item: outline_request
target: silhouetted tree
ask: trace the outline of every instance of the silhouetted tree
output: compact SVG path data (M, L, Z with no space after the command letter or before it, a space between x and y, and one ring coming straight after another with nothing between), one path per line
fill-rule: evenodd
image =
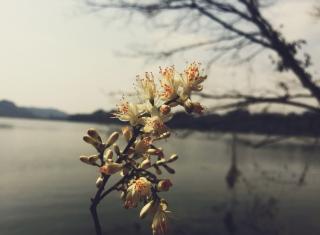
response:
M320 4L316 5L315 5L312 14L313 12L314 17L319 18L320 18Z
M167 57L183 51L205 48L212 50L212 56L209 64L213 63L222 57L237 58L238 62L240 63L252 60L260 53L265 50L273 51L277 56L271 60L279 72L290 71L292 72L302 88L303 92L294 94L288 82L278 82L279 92L275 93L267 90L267 94L259 95L244 94L237 91L229 92L219 95L204 94L203 97L221 101L227 101L226 104L215 107L217 109L229 109L258 104L285 104L306 109L320 113L320 87L318 82L309 71L309 67L311 64L311 56L302 50L302 45L307 42L304 40L298 40L290 41L264 17L261 10L270 6L276 1L268 0L165 0L143 1L121 0L87 0L86 3L93 9L117 9L126 10L130 13L139 13L143 15L157 23L156 19L165 19L162 17L167 16L171 23L163 26L177 30L181 28L187 29L196 33L204 33L212 38L212 39L182 46L171 49L158 52L144 52L141 54L151 55L161 57ZM316 101L313 105L310 100Z

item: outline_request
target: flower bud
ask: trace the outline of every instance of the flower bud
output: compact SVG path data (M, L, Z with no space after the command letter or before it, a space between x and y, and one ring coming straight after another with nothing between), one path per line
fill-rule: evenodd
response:
M175 173L175 170L168 166L164 164L165 165L162 165L168 173L173 174Z
M146 159L141 162L140 168L145 169L152 167L151 166L151 162L149 158Z
M91 164L95 165L97 160L99 159L99 155L93 155L89 156L88 160Z
M192 112L199 114L203 114L204 107L198 102L195 102L193 103Z
M135 148L135 152L139 154L143 154L148 150L151 143L152 142L150 137L146 137L136 143Z
M101 151L103 147L103 145L93 138L89 136L84 136L83 139L84 141L92 145L99 151Z
M157 155L157 151L159 151L157 149L149 148L147 151L148 154L153 155Z
M108 149L104 152L104 157L105 161L112 162L113 160L113 154L112 150Z
M163 154L162 148L154 149L150 149L152 148L148 149L147 153L151 155L155 155L161 158L165 157L164 156L164 152Z
M100 173L102 173L106 175L111 175L118 172L119 171L123 169L123 165L122 164L114 163L106 163L104 166L100 167Z
M158 160L156 163L156 165L160 166L161 165L165 164L167 162L166 159L163 158L163 159Z
M159 191L168 191L172 185L171 181L168 179L163 179L165 180L160 180L157 185L158 192Z
M151 201L144 205L140 212L140 215L139 215L141 219L145 218L146 215L153 209L155 205L155 201L153 200L151 200Z
M100 136L96 130L91 128L87 131L87 133L88 135L93 138L97 141L101 143L102 143L102 140Z
M106 142L106 144L108 147L115 143L118 139L119 135L119 133L117 132L113 132L109 137Z
M96 181L96 185L99 189L100 188L103 182L103 177L99 176Z
M178 155L177 154L173 154L167 161L169 163L176 161L178 159Z
M129 141L132 137L133 136L132 129L128 126L126 126L122 128L122 133L126 141L129 142Z
M81 161L87 164L92 165L90 161L89 162L89 157L87 156L80 156L80 161Z
M171 109L172 108L168 105L162 105L161 104L160 109L161 114L166 115L170 113Z
M188 99L184 101L183 105L186 111L186 112L191 113L192 112L193 104L191 100L189 99Z

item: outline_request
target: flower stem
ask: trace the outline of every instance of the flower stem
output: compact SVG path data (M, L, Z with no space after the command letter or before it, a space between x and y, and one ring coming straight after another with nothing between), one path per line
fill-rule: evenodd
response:
M108 190L103 193L105 186L108 181L110 177L110 175L103 175L103 181L101 185L97 191L95 195L91 200L91 204L90 209L91 213L94 223L96 234L97 235L102 235L102 230L97 211L97 207L102 199L108 194L112 191L116 189L117 184L113 186ZM129 149L134 143L136 139L139 134L139 129L141 128L134 128L132 137L123 151L123 154L127 154L127 153ZM121 156L118 156L117 163L120 163L123 159Z

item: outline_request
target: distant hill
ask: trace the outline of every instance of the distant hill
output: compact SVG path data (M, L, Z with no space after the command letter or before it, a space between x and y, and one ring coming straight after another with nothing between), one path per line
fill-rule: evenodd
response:
M66 119L68 116L68 114L62 111L56 109L50 108L41 108L27 107L23 109L25 109L28 111L29 111L34 115L41 118L57 119Z
M176 113L167 125L171 128L186 129L208 131L228 132L247 133L256 133L274 135L299 136L320 136L320 115L316 113L308 113L308 112L300 114L262 113L251 113L245 110L236 110L238 111L233 111L223 114L210 114L198 116L189 115L183 112ZM117 119L111 118L113 112L108 112L101 110L99 110L91 114L82 114L70 115L68 118L69 121L88 122L107 124L120 124L121 122Z
M314 113L305 113L297 114L293 113L289 114L273 113L251 113L246 110L237 110L222 114L210 114L198 116L189 115L183 112L175 114L171 121L168 124L170 128L186 129L208 131L230 132L245 133L257 133L270 135L303 136L320 136L320 114ZM112 111L98 110L90 114L77 114L69 115L56 109L46 108L18 107L13 102L6 100L2 100L0 103L0 116L11 117L36 118L39 119L62 120L77 122L86 122L106 124L124 124L117 119L112 117Z
M171 128L186 129L209 130L223 132L250 133L255 133L273 135L298 136L320 136L320 115L316 113L306 112L301 114L289 113L291 114L271 113L251 113L245 110L237 110L222 114L210 114L196 117L182 113L177 113L168 124Z
M50 119L66 119L68 116L68 114L62 111L56 109L50 108L41 108L27 107L23 107L17 106L14 102L6 100L1 100L0 103L0 116L7 117L14 117L29 118Z
M112 111L108 112L107 112L103 110L98 110L90 114L79 114L69 115L68 119L69 121L84 122L105 123L103 124L119 124L121 123L118 119L112 118Z

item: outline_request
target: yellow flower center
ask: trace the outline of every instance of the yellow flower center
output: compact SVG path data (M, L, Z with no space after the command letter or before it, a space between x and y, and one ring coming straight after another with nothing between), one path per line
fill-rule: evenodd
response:
M118 106L118 112L124 114L128 113L129 109L129 103L128 102L124 102L119 105Z
M139 179L135 181L135 190L141 194L144 195L148 192L150 187L148 186L150 186L148 181L145 179L143 179L139 178Z

